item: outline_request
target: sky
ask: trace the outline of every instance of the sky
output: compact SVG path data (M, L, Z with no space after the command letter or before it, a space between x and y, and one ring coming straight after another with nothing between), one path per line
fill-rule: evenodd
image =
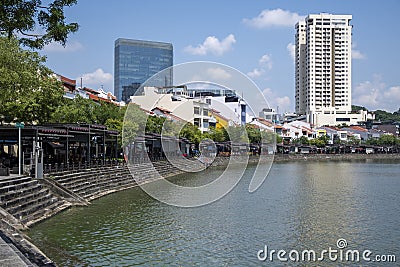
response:
M400 9L400 0L375 1L365 0L306 1L302 0L291 1L255 0L240 1L224 0L181 1L177 0L148 0L144 1L132 0L98 1L78 0L77 5L65 9L67 21L80 23L79 32L70 35L66 47L53 43L46 46L40 53L47 56L47 66L57 73L72 79L77 79L78 86L82 77L82 85L96 90L102 86L107 91L113 92L114 62L114 43L117 38L128 38L172 43L174 48L174 64L196 61L210 61L225 64L249 76L263 93L270 105L280 112L294 111L294 97L295 91L293 50L294 46L295 23L309 14L329 13L334 14L349 14L353 16L352 73L352 104L364 106L371 110L383 109L392 112L400 109L400 24L397 19Z

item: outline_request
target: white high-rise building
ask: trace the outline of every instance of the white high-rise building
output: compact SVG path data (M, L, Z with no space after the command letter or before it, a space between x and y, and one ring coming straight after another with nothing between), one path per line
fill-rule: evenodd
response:
M351 114L351 107L352 74L351 67L352 27L350 23L352 15L337 15L322 13L308 15L305 20L297 23L296 28L295 43L296 41L295 60L295 106L297 115L307 115L307 121L316 126L324 125L355 124L360 121L364 121L366 117L359 114Z

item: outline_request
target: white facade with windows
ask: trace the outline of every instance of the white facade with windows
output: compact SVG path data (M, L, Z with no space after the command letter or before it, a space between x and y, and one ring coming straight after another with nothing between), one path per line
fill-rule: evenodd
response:
M196 99L181 97L177 98L171 93L160 93L158 88L154 87L144 87L144 91L143 95L130 96L131 103L137 104L143 109L149 111L156 109L162 110L185 121L190 122L197 126L203 133L209 130L209 123L212 118L210 116L210 105L203 99Z
M295 40L296 44L295 57L295 80L296 86L295 93L296 99L295 106L297 115L307 115L307 121L316 126L327 124L332 125L357 123L364 120L365 114L351 114L351 86L352 82L351 61L352 34L351 15L337 15L322 13L320 14L312 14L306 17L305 21L301 21L296 24L296 31Z

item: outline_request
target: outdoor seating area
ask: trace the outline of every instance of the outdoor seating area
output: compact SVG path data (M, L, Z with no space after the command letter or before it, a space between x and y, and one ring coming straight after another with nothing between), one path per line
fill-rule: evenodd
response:
M0 126L0 176L7 176L11 173L20 173L31 175L37 177L36 166L40 172L51 172L73 168L78 168L82 165L91 166L89 165L109 164L117 159L120 154L118 142L118 132L108 130L104 125L82 124L48 124L44 125L29 125L19 129L12 126ZM19 151L19 145L21 145L21 151ZM19 130L21 134L19 137Z

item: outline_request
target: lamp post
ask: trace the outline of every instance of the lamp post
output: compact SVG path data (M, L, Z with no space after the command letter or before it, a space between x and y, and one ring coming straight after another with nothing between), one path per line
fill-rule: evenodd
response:
M21 129L24 128L24 123L22 122L17 122L14 126L18 128L18 157L19 161L18 168L19 166L18 175L21 175L22 161L22 148L21 133Z

